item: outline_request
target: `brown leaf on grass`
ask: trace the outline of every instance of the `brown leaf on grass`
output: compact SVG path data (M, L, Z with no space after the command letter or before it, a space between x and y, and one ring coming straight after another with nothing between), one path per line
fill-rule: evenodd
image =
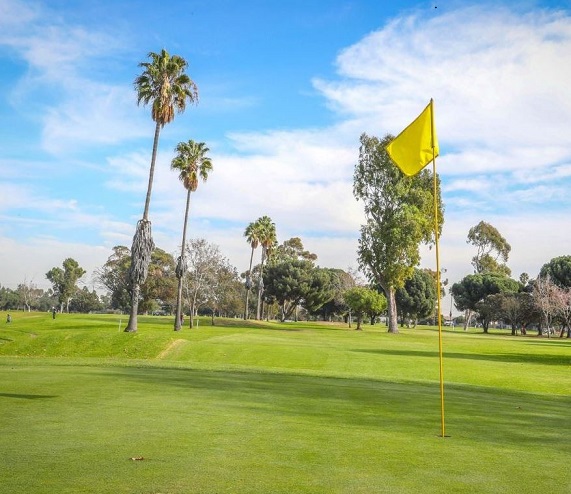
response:
M134 461L140 461L144 460L144 457L140 456L138 457L131 457L130 459Z

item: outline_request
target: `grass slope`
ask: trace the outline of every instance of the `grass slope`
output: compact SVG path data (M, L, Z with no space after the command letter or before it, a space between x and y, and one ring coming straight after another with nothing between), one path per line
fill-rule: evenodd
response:
M59 315L54 321L47 314L13 314L13 322L0 329L0 414L3 426L0 436L0 485L5 493L326 493L415 492L503 493L570 492L571 427L569 419L571 379L571 346L570 341L447 332L444 336L446 395L446 429L451 438L440 438L437 333L431 329L405 330L397 337L378 327L355 333L337 325L252 323L227 320L212 328L206 319L196 329L173 333L170 318L141 318L138 335L121 333L117 316L85 316Z

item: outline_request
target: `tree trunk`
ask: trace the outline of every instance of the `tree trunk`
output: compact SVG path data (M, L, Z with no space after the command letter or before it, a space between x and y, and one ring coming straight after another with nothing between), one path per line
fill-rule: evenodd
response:
M251 288L251 283L252 267L254 251L254 247L252 247L248 273L247 275L246 284L246 297L244 315L244 320L247 320L249 316L249 296Z
M181 327L182 299L182 285L185 268L185 263L184 259L186 238L187 226L190 202L190 196L191 192L188 188L187 193L186 206L184 219L182 241L181 247L180 270L177 274L178 278L177 299L176 314L175 316L174 331L180 331Z
M127 326L123 332L137 332L137 317L139 298L140 288L138 284L134 284L132 288L131 295L131 309L129 321Z
M399 334L398 328L397 311L395 295L395 291L393 287L389 287L387 295L388 307L388 333Z
M260 321L261 315L261 298L264 286L263 285L263 270L265 258L265 249L266 248L262 247L262 259L260 267L260 276L258 292L257 307L257 312L256 319Z
M157 121L156 125L153 143L152 155L150 168L149 172L149 176L148 185L143 216L143 220L148 220L148 215L150 203L153 182L156 159L160 130L161 126Z
M154 173L160 130L160 123L156 123L153 145L151 162L150 166L147 192L145 202L143 217L143 221L148 221L148 216ZM139 283L133 283L132 289L131 308L129 320L127 327L126 327L125 332L136 332L137 330L138 301L140 290Z

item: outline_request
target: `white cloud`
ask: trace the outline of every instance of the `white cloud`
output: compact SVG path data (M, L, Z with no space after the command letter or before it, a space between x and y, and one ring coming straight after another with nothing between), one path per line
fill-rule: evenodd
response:
M317 80L313 83L336 108L351 116L375 115L382 130L397 133L416 116L432 96L435 100L437 126L442 147L464 150L455 156L455 166L450 166L450 173L469 173L480 170L503 170L520 166L550 166L545 153L556 147L559 155L569 155L571 149L566 139L570 129L571 101L568 97L568 81L571 76L571 60L566 54L571 51L571 20L562 14L537 11L523 15L488 6L457 10L428 20L423 15L399 18L343 51L338 58L339 73L344 79L332 82Z

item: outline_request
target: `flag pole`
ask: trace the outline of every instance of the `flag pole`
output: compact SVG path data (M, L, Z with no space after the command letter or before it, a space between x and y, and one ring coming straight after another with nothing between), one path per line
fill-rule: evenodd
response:
M437 191L436 158L434 140L434 114L433 101L432 97L430 101L431 109L431 144L432 148L434 203L434 222L435 244L437 282L437 313L439 344L439 365L440 387L441 423L441 437L445 438L444 391L443 366L442 332L441 313L441 275L439 249L438 206Z

